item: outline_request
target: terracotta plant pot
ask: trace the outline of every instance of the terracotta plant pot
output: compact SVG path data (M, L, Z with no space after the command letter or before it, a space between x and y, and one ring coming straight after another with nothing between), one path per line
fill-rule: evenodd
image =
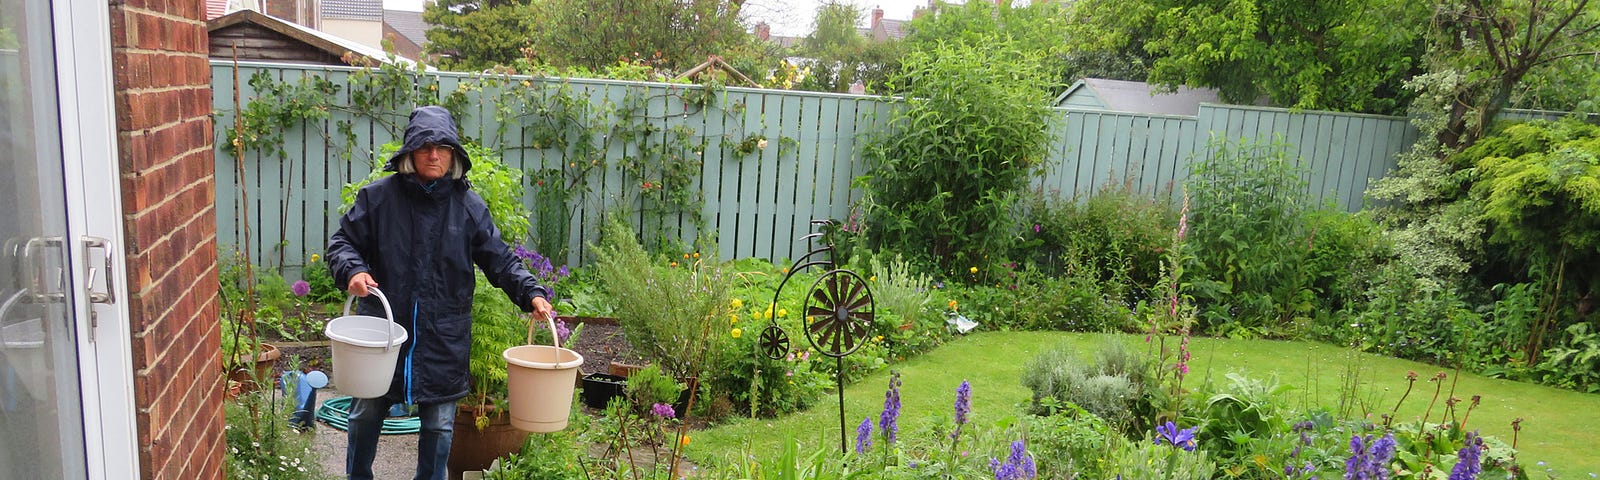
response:
M239 386L238 393L247 393L255 391L259 388L256 379L261 379L267 382L271 382L273 377L273 367L282 354L278 348L270 344L260 343L261 351L256 354L253 360L245 355L239 355L233 361L234 369L228 372L228 380L235 382Z
M455 420L450 454L447 463L450 479L461 479L463 472L487 470L495 459L520 451L529 433L518 429L510 425L509 416L503 413L490 417L490 423L481 430L477 428L475 413L470 410L459 410Z

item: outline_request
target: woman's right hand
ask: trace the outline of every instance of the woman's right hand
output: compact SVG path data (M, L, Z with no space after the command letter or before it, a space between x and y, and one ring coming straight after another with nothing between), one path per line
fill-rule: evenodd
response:
M350 295L360 297L364 297L369 294L368 287L377 287L378 285L369 273L365 272L360 272L351 277L347 290Z

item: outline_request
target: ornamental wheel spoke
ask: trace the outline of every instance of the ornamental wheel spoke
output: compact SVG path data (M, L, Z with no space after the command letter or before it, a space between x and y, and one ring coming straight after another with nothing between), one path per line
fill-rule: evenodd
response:
M873 299L867 282L856 273L846 270L833 270L823 274L813 285L811 294L806 297L804 310L808 323L804 329L808 340L824 355L841 357L852 353L863 345L870 334L875 316Z

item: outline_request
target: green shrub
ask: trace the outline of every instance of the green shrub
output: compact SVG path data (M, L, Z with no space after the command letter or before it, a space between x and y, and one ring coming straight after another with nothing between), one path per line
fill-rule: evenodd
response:
M715 349L723 344L713 332L723 332L729 310L732 279L726 274L724 265L707 257L681 264L674 260L659 259L646 253L631 230L618 219L618 215L612 215L604 226L599 245L594 248L598 278L615 307L614 311L627 339L636 350L674 377L699 377L707 361L716 358Z
M911 52L903 60L903 67L885 86L890 92L906 100L890 110L887 128L870 136L862 154L872 169L865 180L865 211L873 244L878 248L905 253L916 259L932 261L946 273L999 262L1015 236L1012 209L1016 197L1045 160L1050 113L1046 107L1046 80L1039 65L1005 39L989 39L978 45L941 45L928 51Z
M1159 279L1162 250L1170 244L1171 232L1175 230L1176 212L1168 201L1135 191L1130 184L1125 182L1104 188L1084 198L1064 199L1057 194L1035 191L1023 197L1021 208L1024 213L1021 236L1026 240L1017 256L1031 261L1049 275L1076 275L1141 292L1150 288Z
M1543 358L1535 368L1539 379L1543 383L1589 393L1600 392L1600 332L1592 331L1588 323L1576 323L1566 328L1563 336L1557 344L1543 352Z

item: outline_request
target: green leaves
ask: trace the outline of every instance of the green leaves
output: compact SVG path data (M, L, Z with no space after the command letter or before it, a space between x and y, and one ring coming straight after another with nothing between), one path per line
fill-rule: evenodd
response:
M942 44L929 51L913 51L905 57L902 71L892 77L886 86L906 100L891 111L887 129L869 137L864 156L873 169L867 183L866 210L874 241L886 248L923 259L937 259L939 266L953 272L1000 259L987 257L989 252L1004 252L1012 240L1014 223L1010 210L1016 196L1041 165L1047 140L1046 80L1038 64L1025 56L1008 39L995 39L978 45Z

